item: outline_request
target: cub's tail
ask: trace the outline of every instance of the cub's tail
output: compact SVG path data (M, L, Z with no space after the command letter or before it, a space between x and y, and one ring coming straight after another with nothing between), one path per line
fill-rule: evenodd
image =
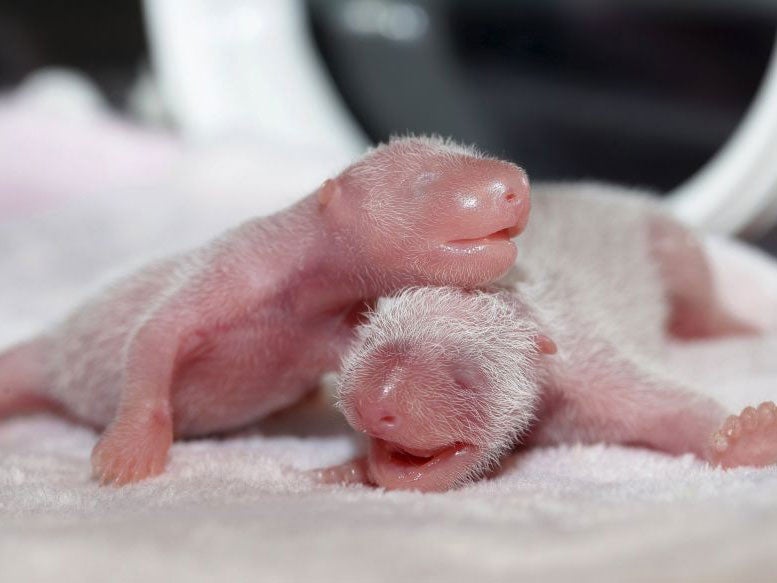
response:
M15 415L48 409L52 408L53 404L50 399L46 397L44 392L46 385L43 363L43 340L34 340L16 346L0 354L0 419Z

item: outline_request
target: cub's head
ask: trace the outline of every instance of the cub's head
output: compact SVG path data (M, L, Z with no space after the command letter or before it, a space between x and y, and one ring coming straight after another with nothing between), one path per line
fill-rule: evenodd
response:
M362 261L394 274L406 274L410 281L436 285L474 286L496 280L512 266L516 257L516 248L511 239L526 227L530 210L530 190L526 173L515 164L486 157L473 149L435 138L402 138L376 148L335 178L324 183L318 193L325 219L331 221L336 230L345 231Z
M456 487L489 470L513 445L532 420L538 401L542 355L555 352L555 345L542 334L535 320L512 293L468 292L453 288L419 288L405 291L393 298L382 300L366 324L359 329L359 341L344 363L339 389L340 406L351 426L370 436L369 471L373 479L382 487L438 491Z

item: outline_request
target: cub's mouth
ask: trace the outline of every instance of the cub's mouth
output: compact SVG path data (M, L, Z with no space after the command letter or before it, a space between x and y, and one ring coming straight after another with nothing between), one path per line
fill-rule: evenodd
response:
M497 243L507 241L511 238L507 229L503 229L482 237L467 239L460 239L449 241L448 245L457 247L485 245L493 243Z
M506 243L512 245L511 239L521 233L523 229L520 225L515 225L510 227L506 227L490 233L469 238L462 238L449 241L444 245L450 248L459 249L505 244Z
M370 441L369 456L369 469L372 477L378 485L390 489L414 489L422 491L444 491L456 486L468 475L471 469L479 461L479 448L471 444L459 442L431 449L421 449L408 447L392 442L372 437Z

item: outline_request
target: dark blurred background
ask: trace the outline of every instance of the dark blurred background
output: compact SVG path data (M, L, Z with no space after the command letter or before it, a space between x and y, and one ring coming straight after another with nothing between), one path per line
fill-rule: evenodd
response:
M29 73L43 66L59 66L78 69L86 73L95 80L111 102L121 108L141 65L148 62L148 49L140 0L71 0L67 2L53 2L49 0L0 0L0 88L8 89L22 80Z
M491 0L408 3L425 8L416 14L419 43L385 34L361 34L347 17L348 0L315 0L311 2L313 30L333 76L357 118L373 138L382 138L399 128L452 134L524 163L534 178L584 178L592 176L667 190L677 185L703 164L730 135L756 92L769 59L777 22L777 7L749 10L746 2L597 1L595 10L585 10L594 2Z
M377 141L399 132L435 132L478 144L487 151L516 160L529 168L534 179L596 178L646 186L665 191L679 185L712 157L740 122L760 84L771 53L777 26L777 3L764 0L630 0L438 0L390 2L379 0L306 0L310 34L344 102L370 139ZM0 87L10 88L40 66L55 65L76 68L91 76L118 110L124 108L130 87L149 58L141 4L138 0L0 1ZM777 246L777 234L765 238Z

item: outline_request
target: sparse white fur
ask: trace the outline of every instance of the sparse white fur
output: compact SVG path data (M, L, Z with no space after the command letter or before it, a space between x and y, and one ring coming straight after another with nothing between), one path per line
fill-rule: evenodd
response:
M585 402L586 419L579 418L581 407L561 407L554 419L545 419L532 439L542 443L610 440L621 441L641 432L639 428L650 416L646 408L652 404L678 402L678 410L692 407L694 393L667 380L671 377L661 364L667 352L666 327L669 314L669 303L656 259L651 253L650 224L658 220L673 220L665 214L655 197L643 191L592 183L588 184L552 184L535 187L531 222L520 240L521 250L517 263L520 267L503 279L502 283L520 290L535 309L546 327L545 332L559 346L559 353L550 359L552 388L563 393L568 403ZM611 412L616 410L624 412L617 419Z
M441 165L439 171L444 172L448 169L460 168L463 158L470 158L475 160L489 158L474 146L462 145L450 139L434 135L430 136L416 136L409 134L405 136L393 136L387 144L381 144L369 150L362 159L370 163L361 163L345 172L350 178L359 182L360 188L369 192L367 210L378 228L388 230L400 225L411 224L407 215L385 204L385 199L378 194L390 188L395 188L397 183L406 181L408 176L414 176L418 184L422 184L427 175L424 169L428 167L429 153L433 152Z
M538 311L547 328L546 332L561 348L555 362L590 360L606 345L614 344L634 358L651 362L665 348L665 326L669 308L657 263L650 251L650 221L663 216L663 212L655 199L640 191L592 183L588 184L556 184L535 186L533 193L532 218L525 232L519 239L521 250L516 269L503 278L502 284L521 290Z
M411 134L392 136L388 143L382 143L370 149L359 159L369 160L372 164L360 165L359 171L361 176L372 175L382 176L399 156L405 164L422 163L429 152L433 151L437 155L448 155L451 161L455 161L462 156L484 159L489 157L475 146L459 143L449 138L442 137L438 135L418 136Z

